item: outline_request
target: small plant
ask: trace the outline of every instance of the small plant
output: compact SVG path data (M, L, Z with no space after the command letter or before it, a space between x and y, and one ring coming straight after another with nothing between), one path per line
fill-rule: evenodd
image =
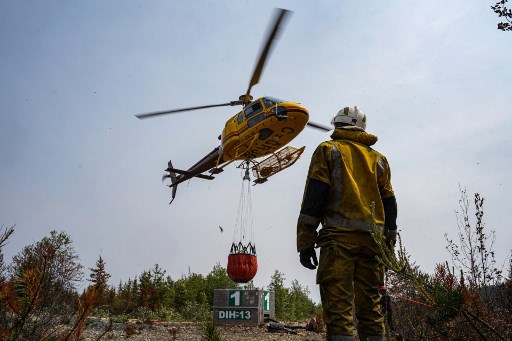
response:
M220 333L214 321L210 320L204 325L203 329L202 338L200 338L204 341L220 341L222 340L220 334Z
M135 324L131 323L127 324L126 323L124 330L127 337L133 336L133 335L137 334L137 330Z
M172 341L175 341L178 333L179 332L178 328L174 327L168 329L169 332L172 336Z

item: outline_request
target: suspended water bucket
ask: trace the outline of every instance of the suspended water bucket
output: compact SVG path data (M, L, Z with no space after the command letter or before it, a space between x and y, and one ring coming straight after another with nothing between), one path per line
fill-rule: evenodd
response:
M246 283L253 279L256 275L258 266L257 262L257 258L255 255L247 254L230 254L228 257L228 262L227 271L229 278L235 282L240 283Z
M256 274L258 266L255 246L251 243L248 243L245 247L241 242L237 244L233 243L228 258L227 274L234 282L241 283L246 283L253 279Z
M250 191L250 183L249 166L248 163L242 183L242 186L233 241L228 259L227 272L230 279L238 283L247 283L255 277L258 268L255 244L254 245L252 207Z

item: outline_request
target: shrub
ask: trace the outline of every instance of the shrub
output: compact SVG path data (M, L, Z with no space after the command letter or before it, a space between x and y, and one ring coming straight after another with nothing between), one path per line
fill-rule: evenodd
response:
M204 341L221 341L221 336L219 330L218 330L216 325L213 321L209 320L203 327L202 338L200 338Z

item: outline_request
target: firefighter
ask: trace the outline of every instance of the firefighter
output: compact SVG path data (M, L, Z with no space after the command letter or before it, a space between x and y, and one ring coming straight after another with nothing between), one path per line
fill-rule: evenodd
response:
M335 130L331 136L332 140L321 143L312 156L297 226L297 247L302 265L313 270L318 266L316 281L319 285L324 317L327 328L327 339L333 341L345 341L354 340L354 311L358 322L357 330L360 340L382 341L384 332L384 319L380 307L379 285L383 282L384 269L377 259L379 249L371 233L374 223L383 230L387 245L393 247L396 241L397 227L396 223L397 209L396 201L391 182L390 167L385 156L370 147L377 142L377 137L366 132L366 115L356 106L342 108L332 120ZM317 261L315 246L320 247L320 262ZM322 228L316 232L321 222Z

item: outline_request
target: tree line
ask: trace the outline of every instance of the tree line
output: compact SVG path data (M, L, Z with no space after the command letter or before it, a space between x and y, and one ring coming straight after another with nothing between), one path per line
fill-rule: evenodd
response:
M90 280L99 293L96 314L100 315L134 317L148 320L197 321L205 321L211 318L214 295L214 289L257 289L252 282L242 285L232 281L228 276L225 268L218 264L205 276L195 273L189 273L174 281L157 263L153 268L143 271L140 276L120 282L117 286L107 286L109 276L105 269L105 263L100 256L95 268L91 269L91 276ZM309 297L310 293L307 287L301 286L297 280L293 280L290 288L286 287L284 274L276 270L272 276L267 289L275 292L275 300L276 318L280 320L295 321L304 319L313 316L318 309L317 304Z
M6 265L1 250L14 231L14 227L0 229L0 340L80 339L88 316L110 317L111 321L122 322L134 318L145 321L163 320L172 321L211 321L214 289L239 289L240 285L231 281L223 267L219 263L206 275L190 273L173 280L158 264L139 275L114 285L109 284L110 275L105 260L100 256L86 279L70 236L64 232L53 231L39 242L25 247ZM494 231L489 231L484 222L483 198L477 192L471 200L462 188L457 215L458 231L456 237L445 235L451 260L438 264L433 274L425 273L413 261L400 240L396 251L389 249L380 230L376 227L372 233L381 250L380 260L387 269L388 292L383 300L387 326L387 340L396 340L400 334L405 340L512 340L512 259L508 264L508 276L496 260L493 248L495 239ZM281 321L302 320L321 313L321 308L311 300L309 289L293 279L290 287L286 287L284 274L275 270L266 289L274 291L276 318ZM85 278L89 285L81 294L76 289ZM245 288L255 288L251 281Z
M31 245L24 247L22 251L14 256L10 264L6 264L1 251L7 240L14 232L14 226L7 228L2 227L0 234L0 339L45 339L55 337L66 339L78 337L83 330L88 316L107 317L117 322L125 322L132 318L149 322L155 320L178 321L206 321L211 319L214 289L241 289L241 285L232 281L227 274L226 269L217 263L207 275L189 273L174 280L157 264L139 275L114 285L109 284L110 277L105 260L100 256L93 268L89 268L89 276L85 278L84 270L74 249L71 237L65 232L52 231L49 236ZM286 287L284 274L276 270L272 276L267 289L275 291L276 305L276 319L286 321L300 320L313 316L320 308L312 300L308 289L294 279L290 288ZM80 294L77 289L86 278L88 287ZM249 282L243 288L256 289L253 283ZM69 326L62 331L62 325Z

